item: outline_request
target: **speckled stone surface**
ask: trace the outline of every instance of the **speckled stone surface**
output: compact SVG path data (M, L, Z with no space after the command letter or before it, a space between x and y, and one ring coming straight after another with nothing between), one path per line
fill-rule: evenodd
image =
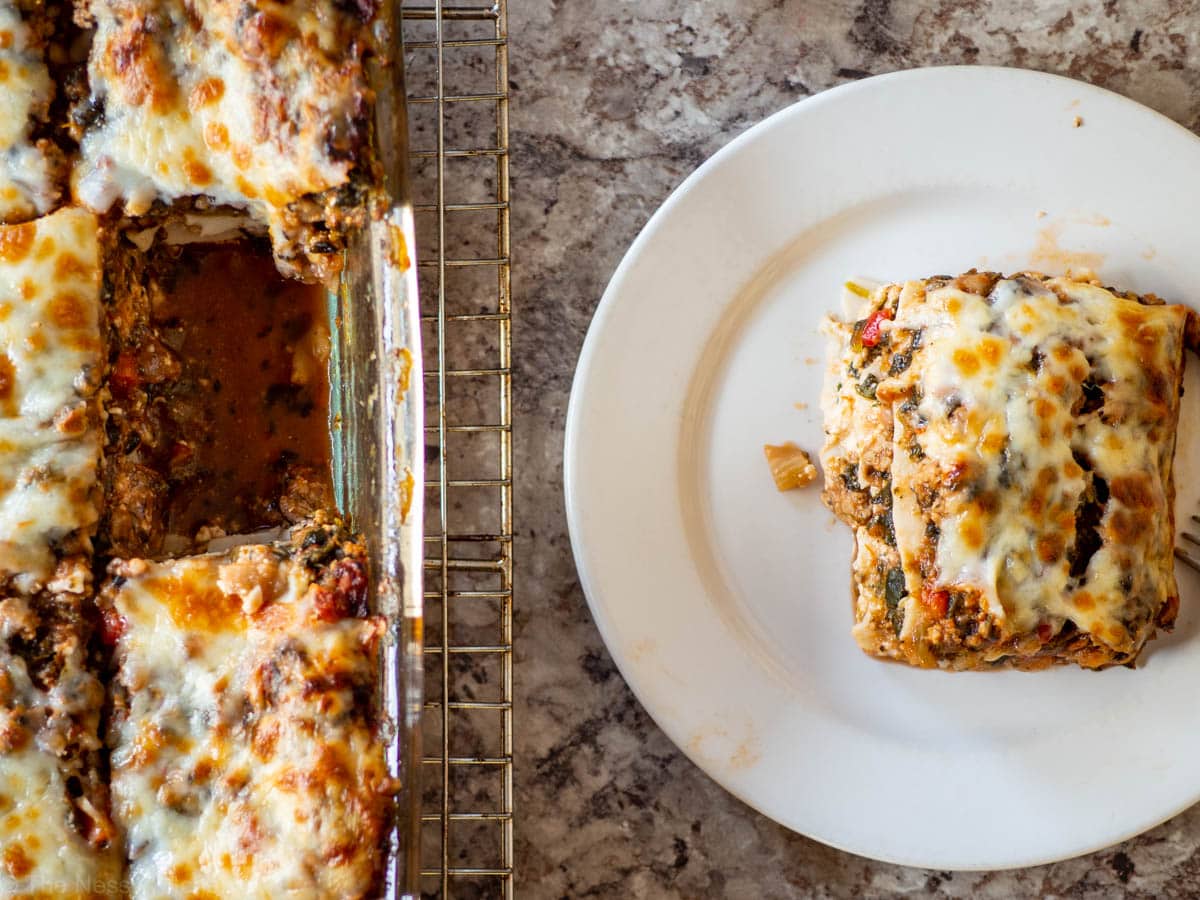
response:
M606 0L510 0L517 393L517 666L516 855L519 897L783 898L788 897L1200 897L1200 807L1116 848L1055 865L1005 873L951 874L878 864L830 849L785 830L726 794L672 746L633 697L612 663L589 616L571 559L561 491L563 427L572 372L588 323L613 268L654 209L695 166L751 124L793 102L845 81L901 68L952 63L1015 65L1071 75L1124 93L1195 129L1200 127L1200 3L1163 0L1074 3L947 0L848 3L757 0ZM995 125L982 116L967 132L984 134Z

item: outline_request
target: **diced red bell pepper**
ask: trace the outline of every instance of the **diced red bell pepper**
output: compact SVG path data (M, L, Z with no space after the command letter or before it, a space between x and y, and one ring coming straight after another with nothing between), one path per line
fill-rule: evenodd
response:
M114 366L110 379L110 385L113 392L118 398L125 398L137 385L139 381L137 362L136 357L132 354L123 352L119 356Z
M881 321L892 319L892 312L885 308L875 311L866 319L860 333L861 344L865 347L875 347L881 339Z
M107 607L102 610L99 631L100 639L105 646L114 647L127 630L127 623L115 608Z
M333 586L319 588L314 598L317 618L322 621L331 622L351 616L365 616L368 612L368 581L366 569L358 560L346 559L336 562L333 568Z
M935 589L923 591L921 598L922 603L932 618L939 619L946 617L949 605L949 594L946 590Z

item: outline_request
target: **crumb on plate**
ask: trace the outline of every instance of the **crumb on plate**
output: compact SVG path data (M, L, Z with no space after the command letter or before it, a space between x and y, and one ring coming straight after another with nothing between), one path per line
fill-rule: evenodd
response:
M791 441L778 445L765 444L763 450L777 489L781 492L804 487L812 483L817 478L817 471L808 454Z

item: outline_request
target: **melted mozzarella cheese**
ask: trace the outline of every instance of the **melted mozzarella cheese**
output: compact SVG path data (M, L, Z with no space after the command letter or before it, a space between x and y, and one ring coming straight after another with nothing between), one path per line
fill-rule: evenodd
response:
M987 298L946 286L926 293L914 284L901 301L894 326L922 332L911 370L897 380L919 388L918 416L896 416L893 474L897 534L911 594L948 587L979 590L988 609L1013 635L1068 621L1120 653L1135 650L1145 638L1157 610L1176 592L1171 561L1173 496L1168 495L1186 312L1179 306L1146 306L1090 284L1055 278L1047 282L1018 278L1000 280ZM935 574L921 567L922 546L930 539L927 524L936 525ZM1076 529L1090 503L1096 518L1094 540ZM936 497L929 509L918 508L921 495ZM919 453L902 452L915 442Z
M129 214L144 214L158 197L168 202L197 195L245 208L268 225L277 246L284 241L286 206L302 197L345 183L355 154L336 148L356 132L366 89L352 40L340 26L348 17L332 2L283 5L265 0L253 3L230 0L132 2L128 0L92 0L89 7L97 25L88 69L94 98L104 104L104 122L86 134L74 180L77 197L99 212L120 201Z
M99 312L100 272L96 216L83 210L65 209L34 222L0 227L0 574L15 576L26 591L50 579L57 563L51 546L72 533L87 534L99 518L94 492L101 445L94 397L102 363Z
M78 648L67 654L54 686L45 691L33 684L23 659L6 650L12 605L21 603L10 599L0 603L0 631L4 632L0 647L0 894L5 897L40 896L60 898L106 897L119 895L117 863L114 853L93 849L73 825L77 813L67 785L68 774L58 760L67 741L93 751L100 745L95 729L103 693L93 677L81 669L82 651ZM90 734L78 734L81 721L91 722Z
M7 897L22 896L85 897L117 895L117 885L111 867L101 867L93 851L70 825L74 811L69 801L66 781L53 756L29 746L0 756L0 895ZM101 885L106 882L110 886L106 891Z
M30 137L34 115L43 114L53 94L53 87L40 51L32 47L30 32L13 0L0 0L0 222L21 221L49 211L58 198L58 190L48 158Z
M322 621L316 605L320 592L303 567L281 559L270 547L239 547L227 556L206 556L158 564L128 563L114 604L127 626L119 645L120 682L129 692L128 709L119 717L112 760L114 816L126 831L133 898L205 896L260 898L360 897L374 886L388 779L380 745L363 707L375 682L374 646L380 631L375 620Z

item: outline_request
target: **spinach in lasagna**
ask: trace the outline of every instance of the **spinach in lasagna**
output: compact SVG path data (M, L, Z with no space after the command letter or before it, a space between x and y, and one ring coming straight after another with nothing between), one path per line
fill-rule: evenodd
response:
M1133 662L1157 629L1171 627L1178 607L1172 552L1174 534L1172 465L1189 313L1184 307L1103 287L1096 282L1023 273L1009 277L972 271L957 278L935 278L885 286L872 293L858 318L828 324L835 343L826 391L825 502L855 533L852 579L856 640L867 653L920 666L962 669L1002 665L1031 669L1069 661L1091 669Z

